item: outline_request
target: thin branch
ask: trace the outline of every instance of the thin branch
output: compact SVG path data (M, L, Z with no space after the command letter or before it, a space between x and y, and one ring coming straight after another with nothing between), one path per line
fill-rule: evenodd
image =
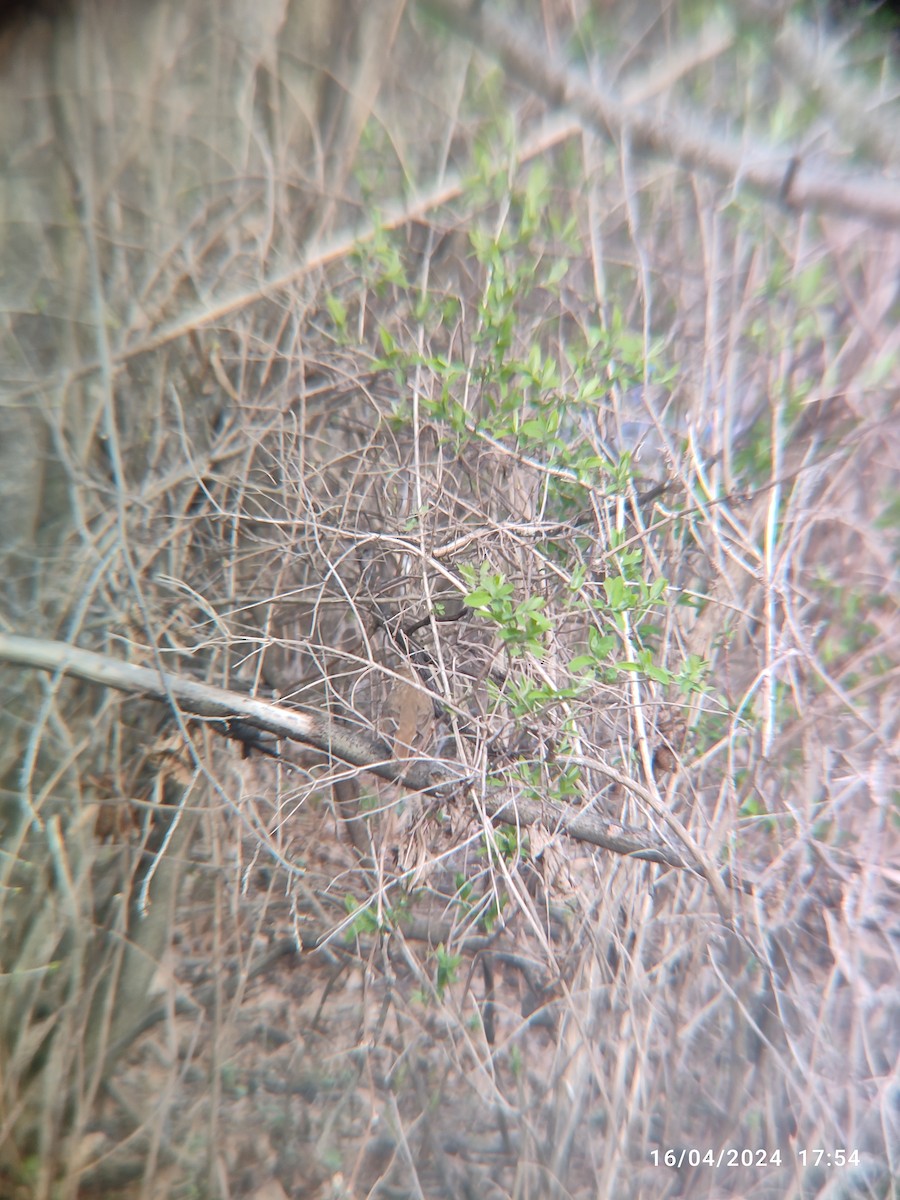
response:
M389 205L374 219L366 213L358 222L311 245L294 261L264 275L261 283L237 287L204 300L151 332L118 346L111 355L112 365L118 366L162 348L207 326L216 324L264 299L296 288L302 281L371 242L379 232L394 230L437 211L463 195L466 180L462 174L448 172L440 182L413 196ZM581 125L572 117L551 117L546 120L516 152L520 164L545 153L555 145L579 134ZM94 358L73 367L61 382L68 383L92 374L101 367L99 360ZM20 402L46 389L47 379L16 390L15 399Z
M420 0L420 5L495 58L511 76L555 106L571 110L590 128L618 140L627 137L633 150L661 156L685 168L707 174L732 187L744 187L789 208L820 211L861 218L875 225L900 226L900 189L897 182L870 175L820 172L805 166L801 150L776 150L762 143L749 150L745 138L739 144L706 129L699 133L692 131L703 126L700 113L690 113L662 115L625 102L580 78L573 68L553 60L541 46L536 32L529 40L518 34L508 22L492 15L485 5L461 0Z

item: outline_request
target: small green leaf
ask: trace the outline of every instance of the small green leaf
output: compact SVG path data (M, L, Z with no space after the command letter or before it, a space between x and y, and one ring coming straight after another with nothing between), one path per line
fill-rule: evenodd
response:
M569 667L570 671L577 674L589 670L596 665L596 658L592 655L581 655L571 660Z
M345 304L335 295L330 295L326 297L326 305L330 315L336 327L342 331L346 328L347 320L347 309Z
M652 665L646 665L644 669L648 677L659 683L668 684L672 682L672 675L667 669Z
M477 608L484 608L488 606L492 598L488 592L479 588L470 593L465 596L463 601L465 605Z

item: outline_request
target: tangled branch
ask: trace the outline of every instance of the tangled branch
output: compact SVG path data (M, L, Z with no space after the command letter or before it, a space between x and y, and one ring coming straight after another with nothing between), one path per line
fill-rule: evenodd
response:
M394 760L381 740L320 714L311 714L166 672L119 661L108 656L60 642L0 633L0 661L81 678L85 681L170 704L177 703L185 716L209 719L216 731L248 743L247 728L306 745L407 789L434 794L444 793L467 782L464 766L434 759ZM554 802L488 795L483 802L488 817L525 826L539 824L614 853L684 870L709 878L715 889L719 882L704 864L693 861L660 843L651 842L639 831L609 821L598 814ZM750 890L748 882L733 880L729 874L724 882L739 890Z

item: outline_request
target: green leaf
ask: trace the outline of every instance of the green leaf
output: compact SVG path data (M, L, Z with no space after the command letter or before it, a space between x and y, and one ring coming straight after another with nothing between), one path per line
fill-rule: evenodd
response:
M616 639L611 635L602 635L596 627L592 627L589 632L589 646L592 654L596 661L605 658L613 649L616 643Z
M468 594L464 598L463 603L468 606L478 608L485 608L490 604L492 597L486 590L479 588Z
M596 659L592 654L576 656L569 664L569 670L576 674L590 669L596 665Z
M330 315L336 327L342 331L346 328L347 320L347 307L337 296L331 295L326 296L326 305Z
M634 598L624 579L619 576L614 576L604 581L604 588L609 606L616 611L634 607Z
M666 684L671 683L673 677L671 673L664 668L652 665L646 665L644 669L648 677L659 683Z

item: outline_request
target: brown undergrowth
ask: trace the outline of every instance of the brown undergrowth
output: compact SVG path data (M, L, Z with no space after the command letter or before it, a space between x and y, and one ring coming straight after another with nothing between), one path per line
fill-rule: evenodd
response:
M841 214L796 210L633 150L626 131L614 142L499 75L490 56L399 3L358 67L349 34L316 50L338 54L326 87L302 60L296 14L273 8L255 42L236 3L205 40L193 24L206 9L143 20L152 71L129 86L131 135L157 167L152 189L95 68L118 72L94 6L55 47L90 113L51 110L79 215L55 234L38 219L34 243L97 308L85 330L47 277L4 325L6 354L19 357L14 410L42 448L47 475L31 526L8 532L11 591L3 623L328 717L394 759L452 761L461 783L422 795L288 742L228 743L184 713L59 677L14 676L19 722L4 767L6 887L51 881L24 912L3 901L4 959L21 1020L4 1034L3 1166L11 1195L186 1197L888 1196L898 1174L896 824L897 231ZM785 31L646 5L611 11L612 46L588 8L545 5L542 35L560 61L605 70L651 114L728 99L722 120L767 139L827 136L830 159L852 172L853 135L823 95L802 96L784 66ZM701 867L690 870L599 849L561 831L558 806L601 818ZM210 121L183 45L191 28L214 65L227 45L235 77L215 80L234 127ZM138 949L143 968L125 1003L97 982L138 970L120 945ZM65 313L39 362L38 305ZM185 127L164 152L158 123L181 105ZM56 992L36 983L74 961ZM896 161L863 159L857 169L896 172ZM859 73L873 106L889 102ZM187 154L195 132L209 162Z

